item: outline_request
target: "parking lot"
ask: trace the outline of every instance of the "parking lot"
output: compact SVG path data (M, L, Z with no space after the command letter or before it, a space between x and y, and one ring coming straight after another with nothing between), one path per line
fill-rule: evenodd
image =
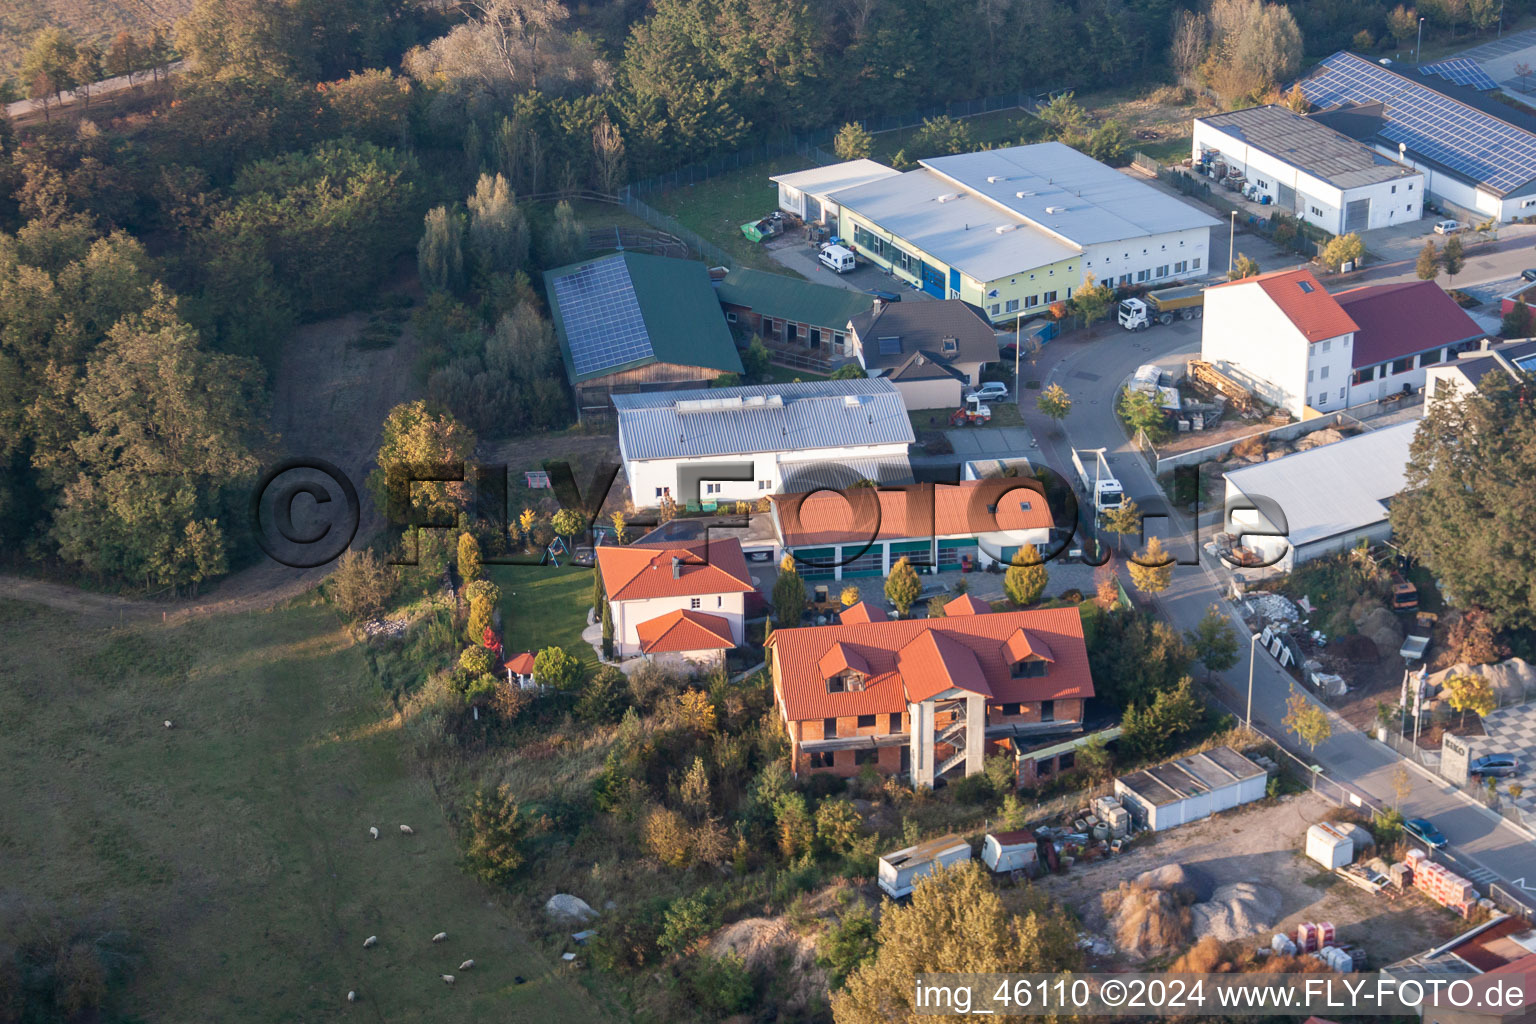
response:
M792 232L767 243L767 250L772 259L801 276L818 283L859 291L879 290L900 293L903 301L928 300L934 297L867 263L848 273L840 274L833 272L818 261L815 248L801 237L798 232Z
M1517 756L1524 767L1517 777L1500 781L1502 799L1515 803L1530 820L1536 820L1536 786L1529 781L1529 766L1536 764L1536 704L1527 703L1497 710L1482 718L1487 739L1477 742L1476 754L1511 754ZM1524 787L1520 797L1511 797L1506 793L1509 782L1518 782Z

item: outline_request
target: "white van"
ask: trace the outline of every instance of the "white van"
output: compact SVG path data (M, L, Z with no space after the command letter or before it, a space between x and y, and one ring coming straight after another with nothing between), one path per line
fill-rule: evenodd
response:
M818 254L819 261L825 266L839 274L853 271L855 267L855 258L853 252L843 246L834 244L829 244L822 247Z

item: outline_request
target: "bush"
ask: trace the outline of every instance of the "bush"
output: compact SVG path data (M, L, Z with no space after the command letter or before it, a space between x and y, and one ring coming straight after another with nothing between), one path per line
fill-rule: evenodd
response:
M379 614L394 592L398 581L395 570L379 561L372 551L345 551L328 579L326 591L329 598L346 616L354 621L371 618Z
M472 646L464 649L459 658L459 667L466 674L472 676L480 676L490 672L494 663L494 657L488 649L478 646Z
M972 805L990 802L995 796L994 786L985 773L979 773L974 775L968 775L952 783L949 788L955 803Z
M494 791L482 788L476 791L469 805L466 858L473 872L488 883L505 884L514 876L526 860L520 846L529 829L528 823L512 793L511 787L504 783Z
M743 1012L752 1005L755 986L740 954L729 953L721 957L702 955L694 959L685 977L686 989L698 1005L720 1017Z
M663 929L657 941L658 948L672 954L682 954L699 939L719 925L719 917L711 892L707 889L682 896L672 901L665 911Z
M576 716L583 721L599 724L617 722L624 713L628 693L627 681L620 670L611 666L602 666L586 683L574 709Z
M874 956L877 949L875 924L867 906L860 901L837 924L829 928L819 946L817 962L827 973L830 988L834 990L841 988L847 976Z

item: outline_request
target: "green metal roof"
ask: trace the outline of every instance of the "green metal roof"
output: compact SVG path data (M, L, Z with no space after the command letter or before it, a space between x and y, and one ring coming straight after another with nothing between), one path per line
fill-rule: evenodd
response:
M731 271L718 287L719 302L750 308L755 313L774 318L840 330L855 316L869 311L873 304L873 297L866 293L816 283L783 275L743 268Z
M730 331L723 317L704 263L634 252L622 252L545 271L544 278L555 328L571 384L576 384L658 362L740 373L743 369ZM604 276L627 282L642 321L645 338L638 344L606 346L605 307L624 298L622 282L617 290L570 300L564 305L557 297L556 281L597 268L616 271L612 264L622 264L622 273ZM612 351L614 362L604 363L588 351L581 360L585 372L577 373L572 343L599 347L599 352Z

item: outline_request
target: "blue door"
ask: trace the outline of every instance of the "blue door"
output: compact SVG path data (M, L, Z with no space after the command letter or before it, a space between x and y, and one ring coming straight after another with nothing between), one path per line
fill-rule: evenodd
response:
M951 297L959 298L961 289L961 273L956 269L951 268L949 275L949 286Z
M920 271L923 290L937 298L943 299L945 295L945 277L938 269L931 267L925 262L920 262Z

